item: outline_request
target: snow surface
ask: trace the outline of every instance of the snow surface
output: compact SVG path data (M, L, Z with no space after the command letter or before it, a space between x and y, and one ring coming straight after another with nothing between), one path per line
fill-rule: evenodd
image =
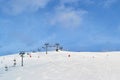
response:
M61 52L50 51L47 55L43 52L29 53L31 54L31 58L30 56L26 54L24 57L24 65L25 66L21 67L21 57L17 54L5 56L1 56L0 59L0 80L120 80L120 52L75 52L59 51ZM17 64L14 68L13 64L13 60L16 59L16 62ZM8 66L8 71L5 71L5 66ZM70 55L70 57L67 56Z

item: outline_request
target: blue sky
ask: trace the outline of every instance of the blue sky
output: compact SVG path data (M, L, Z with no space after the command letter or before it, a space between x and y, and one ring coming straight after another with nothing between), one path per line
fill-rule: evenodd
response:
M49 42L50 44L59 43L66 49L68 50L75 51L115 51L115 50L119 51L120 49L120 1L118 0L0 0L0 55L9 54L16 52L22 51L24 50L25 51L36 50L37 48L41 48L45 42Z

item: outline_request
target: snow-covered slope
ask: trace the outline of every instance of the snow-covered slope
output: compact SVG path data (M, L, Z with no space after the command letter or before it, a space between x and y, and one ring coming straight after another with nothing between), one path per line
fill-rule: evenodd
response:
M44 52L32 53L31 54L31 58L30 56L26 54L24 57L24 65L25 66L21 67L21 58L19 55L19 54L5 56L1 56L0 59L0 80L119 80L120 78L120 52L103 52L99 53L95 52L70 52L62 51L58 52L52 51L47 53L47 56ZM16 63L17 63L16 67L13 66L14 61L12 60L16 59ZM8 71L5 71L5 66L8 66ZM70 55L70 57L67 56Z

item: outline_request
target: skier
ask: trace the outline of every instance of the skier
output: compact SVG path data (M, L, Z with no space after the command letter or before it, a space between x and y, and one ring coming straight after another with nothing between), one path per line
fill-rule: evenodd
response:
M71 57L70 53L68 56L69 57Z
M13 66L15 67L16 65L16 59L13 60L14 62Z
M5 69L5 71L8 71L8 68L6 64Z
M32 57L31 54L29 54L30 58Z

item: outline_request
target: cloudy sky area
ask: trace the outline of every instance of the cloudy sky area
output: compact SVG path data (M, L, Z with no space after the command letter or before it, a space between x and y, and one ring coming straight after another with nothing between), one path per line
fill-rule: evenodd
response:
M12 53L17 52L24 50L25 51L36 50L37 48L41 48L45 42L48 42L52 44L56 43L60 43L64 48L73 51L107 51L120 50L120 1L118 0L0 0L0 55Z

